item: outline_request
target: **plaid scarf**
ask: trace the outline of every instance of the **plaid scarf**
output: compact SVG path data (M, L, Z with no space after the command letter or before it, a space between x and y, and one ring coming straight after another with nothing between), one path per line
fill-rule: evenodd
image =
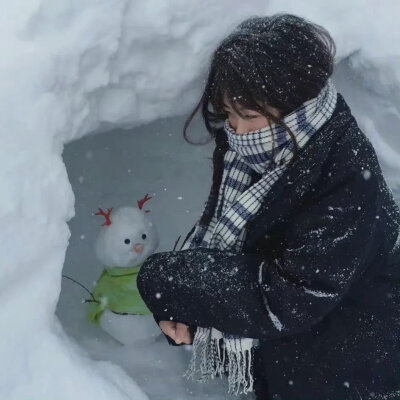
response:
M241 252L246 236L246 223L251 220L263 204L263 200L272 186L281 176L293 156L294 145L288 132L282 124L271 123L271 126L244 134L236 134L226 119L224 127L230 147L224 155L224 169L216 207L209 225L203 226L198 223L182 249L201 247L216 248L230 252ZM228 377L229 393L247 393L253 391L253 381L252 369L253 349L259 344L257 339L246 338L221 332L211 327L198 327L193 342L193 352L189 366L184 376L193 379L196 372L200 372L199 382L227 373ZM329 120L336 106L337 92L330 78L317 97L304 103L297 109L283 118L284 123L289 127L301 149L321 126ZM277 329L281 331L282 327L276 316L270 313L271 319ZM262 176L255 184L250 183L255 171ZM205 207L210 200L210 194Z

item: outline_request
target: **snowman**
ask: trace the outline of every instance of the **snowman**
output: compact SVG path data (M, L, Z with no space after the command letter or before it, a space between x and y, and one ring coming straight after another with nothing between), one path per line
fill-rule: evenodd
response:
M147 195L138 202L138 208L132 207L122 207L114 211L112 207L105 212L101 208L94 214L103 216L105 220L95 243L95 253L97 258L105 267L97 281L93 291L88 313L88 320L92 323L97 324L105 331L124 345L129 345L139 339L149 338L160 332L149 310L141 298L137 286L137 277L142 264L155 250L158 246L159 242L158 234L153 223L147 214L149 210L143 210L143 204L151 198Z

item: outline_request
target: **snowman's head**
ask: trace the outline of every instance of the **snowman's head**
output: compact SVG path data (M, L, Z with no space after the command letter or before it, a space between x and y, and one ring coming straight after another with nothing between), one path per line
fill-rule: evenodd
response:
M150 217L141 209L133 207L122 207L112 212L109 208L108 217L102 213L106 218L106 223L102 227L95 244L95 252L98 260L108 267L131 267L139 265L149 256L153 253L158 246L159 242L158 234L154 225Z

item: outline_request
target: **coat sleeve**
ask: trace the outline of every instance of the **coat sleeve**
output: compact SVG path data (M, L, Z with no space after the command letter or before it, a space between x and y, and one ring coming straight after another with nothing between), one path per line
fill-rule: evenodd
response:
M281 250L276 257L266 259L260 254L236 254L215 249L199 248L180 251L157 253L149 257L142 266L138 281L139 290L148 307L161 318L176 319L189 325L215 328L226 333L255 338L278 338L304 331L316 324L337 305L363 273L369 257L368 250L376 239L375 228L378 221L377 208L378 185L374 174L367 179L361 172L355 171L339 181L332 180L321 195L306 205L286 222Z

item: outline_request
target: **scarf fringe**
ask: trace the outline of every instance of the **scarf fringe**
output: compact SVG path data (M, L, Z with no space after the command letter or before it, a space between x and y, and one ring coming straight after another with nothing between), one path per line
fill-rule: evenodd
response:
M253 391L254 380L252 371L254 355L254 343L253 339L233 338L225 338L218 330L198 327L193 342L193 350L191 359L188 368L183 375L187 379L196 380L196 374L199 373L198 382L203 382L209 379L213 379L218 376L222 379L224 373L228 373L228 393L233 394L246 394Z

